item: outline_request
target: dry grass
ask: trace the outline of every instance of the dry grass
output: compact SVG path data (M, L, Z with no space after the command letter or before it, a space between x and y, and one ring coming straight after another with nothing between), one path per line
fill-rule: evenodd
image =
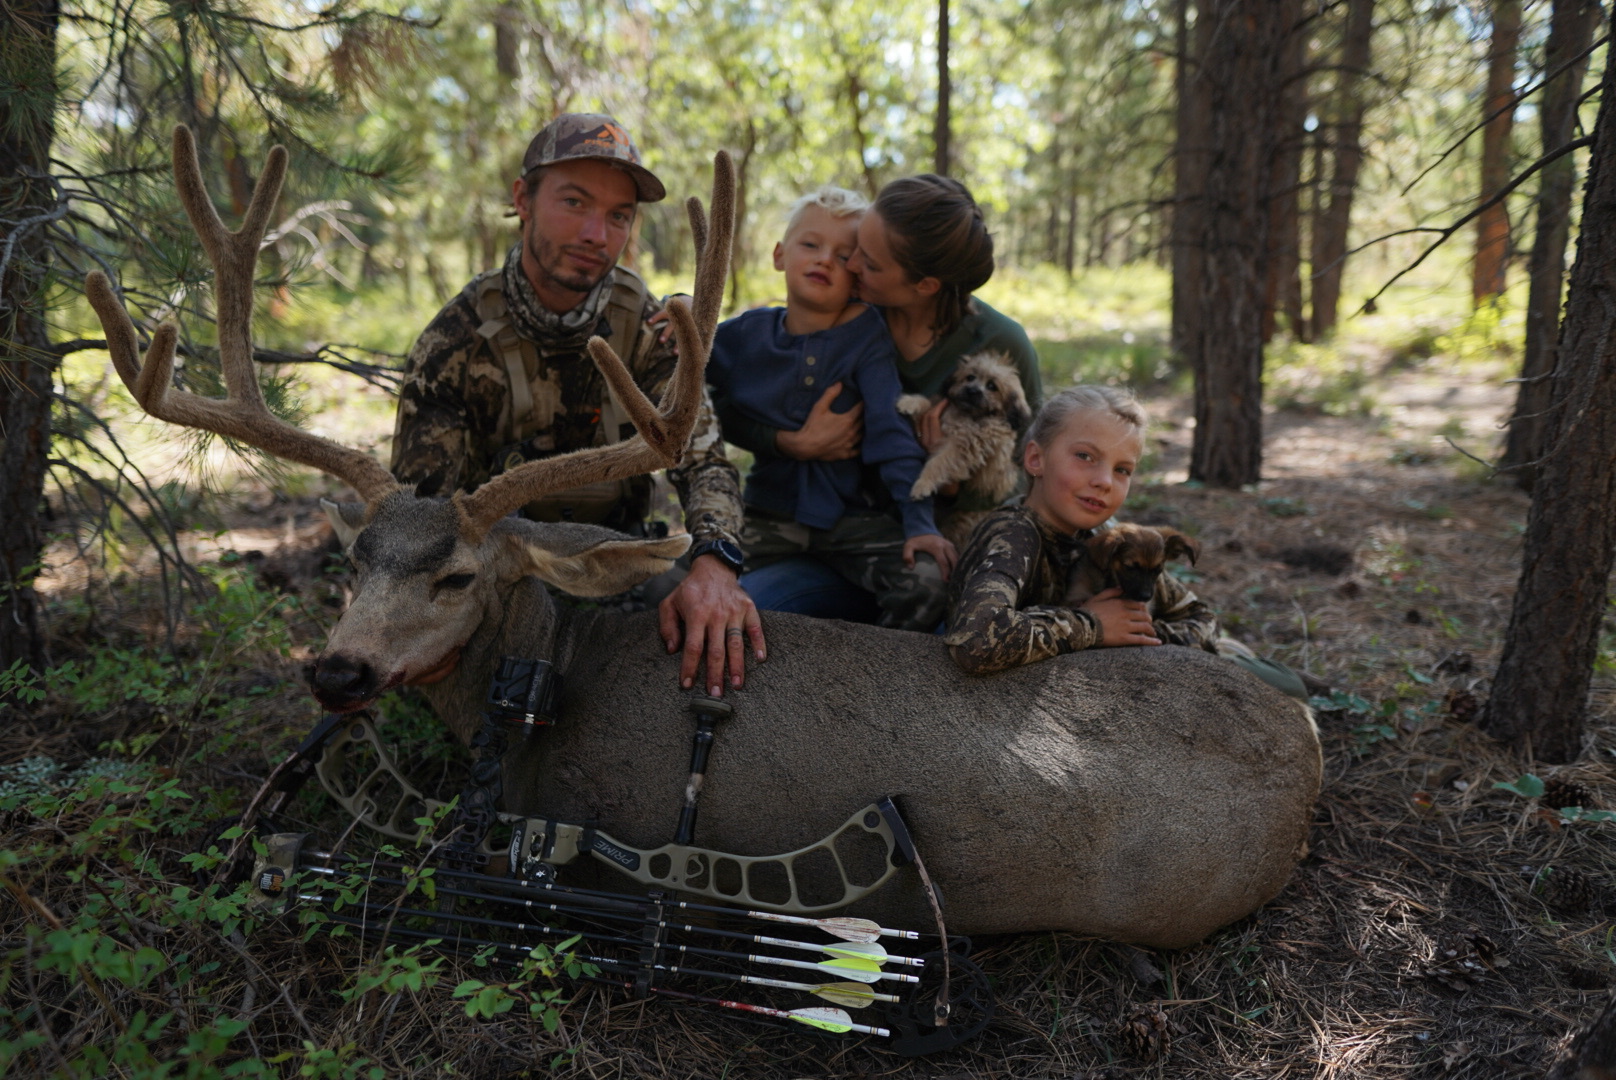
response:
M186 878L178 860L196 836L153 834L145 843L158 862L139 871L100 849L87 862L107 875L73 878L74 859L43 860L7 880L32 900L5 906L0 927L15 958L4 989L15 1030L33 1025L49 1037L17 1063L31 1074L55 1071L86 1041L112 1045L137 1009L179 1017L159 1044L173 1048L217 1015L250 1021L223 1058L289 1056L279 1069L326 1075L515 1077L545 1072L558 1052L557 1075L606 1078L849 1077L1476 1078L1539 1077L1566 1035L1601 1009L1616 978L1615 825L1571 823L1493 785L1529 769L1467 723L1465 694L1484 694L1514 585L1525 499L1504 485L1478 480L1432 433L1456 414L1411 381L1378 420L1282 415L1271 418L1269 480L1257 492L1208 492L1168 481L1136 491L1134 517L1195 532L1205 545L1195 582L1245 641L1362 697L1373 714L1323 713L1326 777L1307 858L1284 893L1260 912L1192 949L1152 954L1057 933L979 940L977 957L998 988L999 1018L978 1041L933 1059L897 1059L879 1044L785 1032L669 1001L633 1002L600 987L577 987L554 1034L516 1010L493 1022L468 1020L448 988L487 972L450 959L435 989L338 996L378 953L272 921L246 936L223 937L207 922L179 923L148 911L111 920L117 940L220 965L180 986L176 964L139 989L92 984L40 968L42 934L56 918L70 924L112 879L152 888ZM113 716L69 723L47 710L0 732L0 761L46 752L64 762L84 759L114 729L126 739L153 721ZM174 766L186 784L243 792L287 744L296 722L278 705L224 758ZM1543 774L1584 787L1590 803L1616 809L1616 711L1608 673L1596 685L1589 748L1576 764ZM4 822L8 851L56 842L65 850L100 811L89 806L47 820L14 814ZM1161 402L1160 470L1172 481L1188 442L1180 402ZM1445 400L1465 406L1466 431L1481 432L1504 400L1468 385ZM292 667L259 660L292 701ZM203 711L193 723L227 725L229 710Z

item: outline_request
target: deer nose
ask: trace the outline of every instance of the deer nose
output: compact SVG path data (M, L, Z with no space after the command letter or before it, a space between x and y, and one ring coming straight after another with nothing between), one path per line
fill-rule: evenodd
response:
M312 691L323 704L333 708L366 700L373 695L377 683L374 670L369 664L362 661L357 662L339 654L320 659L311 674L310 681Z

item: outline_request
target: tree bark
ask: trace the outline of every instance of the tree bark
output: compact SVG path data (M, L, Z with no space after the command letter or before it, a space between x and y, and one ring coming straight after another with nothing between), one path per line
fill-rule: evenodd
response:
M1550 426L1549 375L1555 367L1559 333L1559 321L1575 174L1575 155L1566 155L1543 168L1537 203L1536 231L1529 264L1529 287L1521 379L1501 465L1515 468L1513 475L1520 486L1530 491L1536 476L1534 463L1546 448L1546 434ZM1542 153L1546 155L1571 141L1575 135L1577 106L1589 60L1583 58L1545 85L1539 105ZM1601 13L1598 0L1554 0L1544 69L1553 72L1588 48Z
M1302 312L1300 209L1299 204L1302 154L1306 139L1305 123L1309 105L1305 70L1307 43L1305 34L1292 33L1281 56L1283 66L1279 88L1283 100L1273 137L1275 145L1272 174L1268 182L1270 226L1262 326L1262 343L1268 344L1281 324L1293 335L1300 335Z
M1171 226L1171 349L1180 363L1189 366L1192 340L1196 337L1200 323L1199 303L1204 256L1201 232L1202 194L1207 163L1206 142L1207 96L1196 50L1200 39L1190 25L1190 0L1177 0L1178 54L1175 72L1176 126L1174 159L1175 187ZM1068 265L1075 260L1069 241Z
M44 482L49 460L54 374L61 360L52 350L44 317L49 274L43 220L15 231L11 262L0 279L0 523L0 670L21 661L37 671L45 666L46 656L34 584L45 541L42 518ZM17 219L40 218L55 207L51 185L43 179L50 171L50 151L54 133L56 42L59 13L58 0L14 0L0 29L0 53L7 61L10 120L0 127L0 203Z
M950 176L951 152L951 123L950 106L951 84L949 68L949 41L950 37L948 0L938 0L938 47L937 60L938 94L934 128L934 172L941 176Z
M1321 168L1315 177L1317 213L1313 221L1312 242L1311 314L1308 337L1318 341L1333 333L1337 322L1350 226L1351 210L1363 158L1362 125L1365 108L1361 86L1370 66L1375 0L1349 0L1340 64L1330 126L1318 133L1333 142L1333 154L1318 154L1319 163L1332 159L1328 186Z
M1285 101L1285 57L1298 28L1301 0L1198 0L1197 31L1202 81L1207 97L1205 133L1209 150L1197 223L1202 260L1199 275L1198 323L1184 339L1195 377L1196 428L1191 453L1190 478L1216 487L1237 487L1260 480L1262 453L1262 312L1270 249L1273 170Z
M1556 1063L1545 1076L1545 1080L1608 1080L1616 1075L1616 1000L1612 1000L1590 1026L1576 1036L1562 1059Z
M1616 377L1616 66L1607 64L1560 349L1561 361L1550 381L1551 407L1556 415L1529 512L1521 572L1500 661L1483 719L1484 729L1547 762L1575 759L1581 748L1585 712L1616 545Z
M1508 106L1513 94L1514 69L1521 22L1521 0L1493 0L1493 20L1486 90L1483 102L1483 116L1494 116L1483 129L1480 201L1488 200L1510 181L1510 143L1514 110ZM1477 242L1472 279L1473 302L1478 307L1504 292L1510 245L1510 223L1505 199L1484 210L1477 219Z

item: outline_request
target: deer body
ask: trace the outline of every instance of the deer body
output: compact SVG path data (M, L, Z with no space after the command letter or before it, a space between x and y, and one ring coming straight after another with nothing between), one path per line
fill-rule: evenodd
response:
M1154 946L1182 946L1253 910L1281 889L1300 852L1322 771L1317 736L1306 709L1232 665L1204 653L1167 647L1084 652L982 678L958 672L937 637L772 614L766 621L770 655L731 696L738 714L721 732L702 799L700 844L738 854L779 854L824 836L855 810L885 795L898 796L957 932L1067 929ZM85 281L120 376L149 414L174 423L215 431L343 478L365 502L327 507L359 574L354 596L310 676L315 697L338 713L364 708L395 684L421 684L439 714L463 739L475 732L492 668L503 654L552 660L567 680L558 724L522 742L505 763L508 808L569 820L596 820L629 843L654 847L670 838L686 776L691 728L676 675L680 660L665 652L653 617L558 610L539 579L578 595L611 595L662 570L687 547L687 537L636 541L596 526L526 522L509 514L547 492L643 473L678 462L690 437L727 274L734 178L726 155L717 156L711 226L693 199L690 218L698 252L693 304L669 304L681 358L660 403L648 402L606 342L592 339L589 352L640 434L624 442L523 464L466 495L428 499L400 486L369 456L298 430L269 415L257 383L250 338L254 260L287 157L273 150L239 233L224 230L202 185L189 132L175 132L176 188L215 265L221 365L229 395L211 400L170 386L176 328L157 327L142 359L135 330L107 278L96 272ZM868 912L924 926L929 919L909 876L867 897Z
M1166 647L1085 652L983 678L960 673L934 636L766 612L770 660L753 668L744 689L728 694L737 715L721 728L703 793L699 844L738 855L766 855L792 850L828 834L852 811L885 795L897 795L928 867L945 896L950 927L968 933L1061 929L1159 947L1185 946L1262 905L1284 886L1304 841L1322 770L1317 737L1306 709L1225 661L1199 651ZM521 741L506 760L505 797L508 810L563 820L597 822L626 842L651 849L670 840L687 775L692 719L651 612L630 616L557 607L537 580L528 576L495 588L484 619L450 678L423 688L437 711L463 738L477 731L488 677L501 654L550 659L566 678L557 725ZM916 926L930 921L913 875L904 875L866 899L854 913ZM340 625L328 650L345 646Z

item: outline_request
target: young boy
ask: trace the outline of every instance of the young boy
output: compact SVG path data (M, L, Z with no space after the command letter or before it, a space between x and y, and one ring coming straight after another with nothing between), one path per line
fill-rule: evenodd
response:
M774 253L774 267L785 274L787 306L749 311L718 326L707 373L718 415L727 427L744 424L775 430L771 446L760 446L745 486L746 520L742 540L749 572L798 554L812 556L876 598L883 627L930 631L940 623L946 604L945 579L957 553L934 525L931 499L911 501L908 493L926 458L909 422L895 407L901 392L891 339L876 308L851 301L855 282L846 265L856 246L857 225L868 203L854 192L827 186L797 201ZM837 460L797 460L784 444L801 428L822 395L840 388L830 407L839 413L863 407L863 437L858 456ZM865 468L875 469L901 521L860 491Z

